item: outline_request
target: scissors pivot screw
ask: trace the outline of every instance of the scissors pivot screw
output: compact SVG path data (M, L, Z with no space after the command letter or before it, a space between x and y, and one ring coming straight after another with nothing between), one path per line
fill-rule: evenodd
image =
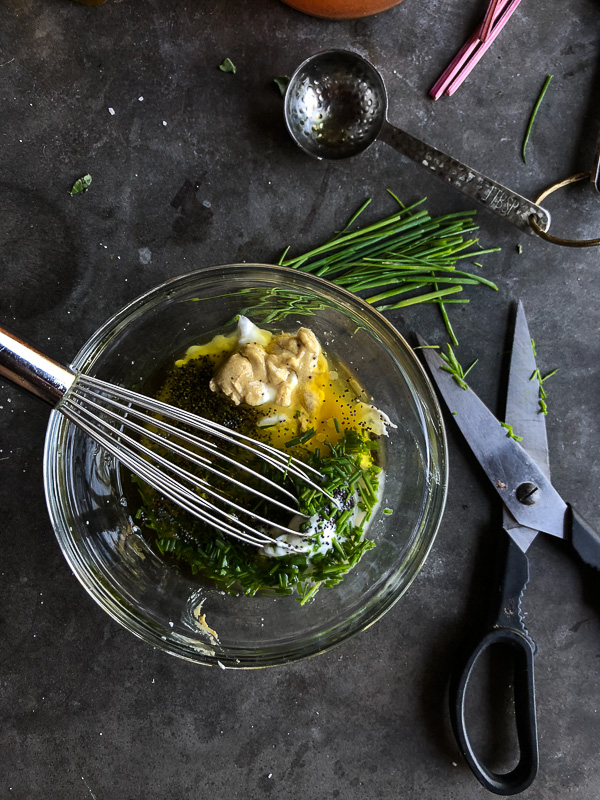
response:
M519 502L525 505L533 505L538 502L540 495L540 491L538 486L530 482L524 482L517 487L516 492L516 497Z

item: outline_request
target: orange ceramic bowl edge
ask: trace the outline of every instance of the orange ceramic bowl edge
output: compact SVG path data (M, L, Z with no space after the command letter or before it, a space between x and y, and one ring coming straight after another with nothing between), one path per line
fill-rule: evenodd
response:
M367 16L381 12L398 4L401 0L283 0L290 6L305 13L318 17L332 19L349 19Z

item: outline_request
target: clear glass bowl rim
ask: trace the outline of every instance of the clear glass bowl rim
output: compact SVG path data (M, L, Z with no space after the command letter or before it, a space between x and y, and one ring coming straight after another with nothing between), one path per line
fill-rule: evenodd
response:
M71 570L90 596L117 622L144 641L182 659L211 666L225 666L229 668L254 668L279 665L299 661L329 650L371 626L387 613L407 591L421 569L434 543L444 511L448 486L448 467L446 434L441 410L431 383L422 365L405 339L387 319L361 298L330 282L311 274L280 266L258 263L242 263L206 267L173 277L150 289L120 309L92 334L69 365L75 372L84 371L92 365L105 348L133 319L200 280L234 269L248 272L260 270L268 274L287 276L306 281L308 287L330 299L336 297L374 319L409 359L414 368L426 400L425 406L438 432L436 444L439 455L436 465L440 478L433 486L422 535L418 536L410 555L410 564L401 587L385 596L384 601L363 609L360 618L347 621L334 640L318 646L308 647L291 644L282 652L269 652L266 657L259 657L248 665L222 655L204 656L174 641L163 639L135 613L114 600L114 596L95 579L71 535L69 522L62 506L57 483L57 439L62 425L70 424L56 410L52 413L47 430L44 454L44 484L49 515L60 547Z

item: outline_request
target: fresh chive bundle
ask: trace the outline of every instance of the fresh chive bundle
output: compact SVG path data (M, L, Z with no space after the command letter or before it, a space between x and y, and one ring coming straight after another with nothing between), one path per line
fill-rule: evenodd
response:
M458 345L445 308L446 303L466 303L468 299L454 297L467 285L484 285L497 291L494 283L478 274L457 269L458 262L498 251L500 248L476 249L478 238L472 236L478 229L473 222L474 212L458 212L434 218L421 206L425 199L406 207L393 193L389 192L399 206L399 211L362 228L353 229L354 223L370 203L370 199L364 203L343 230L321 245L299 256L287 258L288 248L280 260L281 265L301 270L327 279L351 292L368 294L365 299L381 312L422 303L438 303L453 345Z

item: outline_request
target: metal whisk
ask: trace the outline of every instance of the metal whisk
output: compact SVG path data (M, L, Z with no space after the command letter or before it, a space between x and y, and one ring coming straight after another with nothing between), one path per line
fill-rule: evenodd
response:
M299 514L296 495L281 485L286 477L292 477L335 500L319 486L320 473L311 466L269 445L231 430L210 420L82 373L76 374L41 353L15 336L0 328L0 374L48 402L105 449L125 467L161 494L205 523L244 542L258 546L277 544L274 530L302 536L301 532L271 520L236 502L209 482L210 477L270 503L291 516ZM268 464L281 475L281 484L260 473L260 464ZM182 461L196 467L201 476L183 466ZM233 474L225 470L227 466L233 469ZM240 460L245 453L247 462Z

